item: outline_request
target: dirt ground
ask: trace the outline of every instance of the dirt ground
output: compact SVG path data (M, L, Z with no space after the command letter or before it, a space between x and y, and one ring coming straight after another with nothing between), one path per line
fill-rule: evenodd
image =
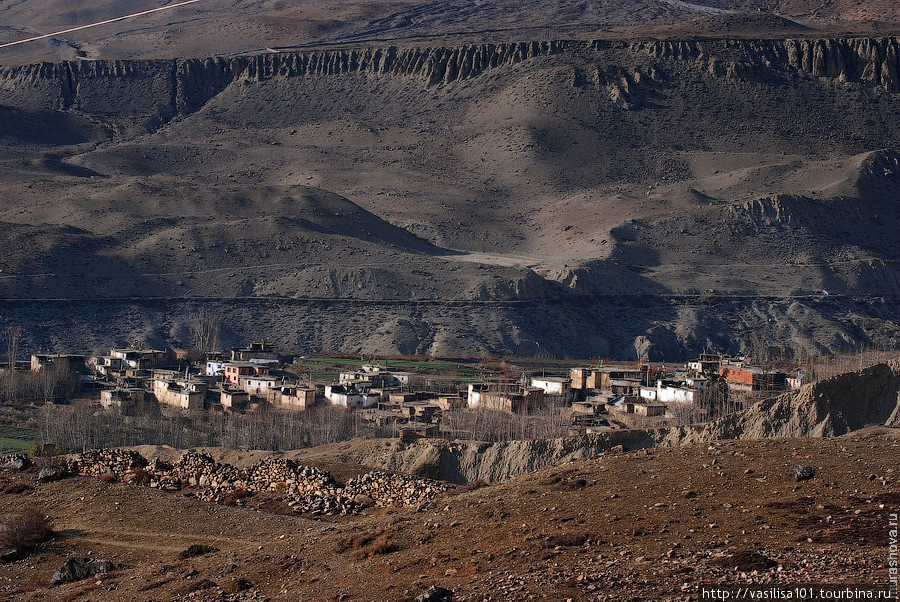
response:
M365 515L331 522L210 504L176 494L82 478L37 485L33 474L3 474L3 481L24 481L33 488L23 493L0 495L3 515L30 505L41 509L53 519L57 535L28 558L0 566L0 600L411 600L436 585L453 591L455 600L571 599L576 600L692 600L703 583L885 583L887 579L888 514L900 508L900 492L896 464L900 439L897 430L878 428L835 439L750 441L612 454L596 459L542 470L493 486L454 491L426 509L370 510ZM94 579L50 588L51 574L71 555L104 558L131 567ZM182 561L177 554L194 543L211 544L220 551ZM795 482L794 466L813 465L817 474L809 481Z

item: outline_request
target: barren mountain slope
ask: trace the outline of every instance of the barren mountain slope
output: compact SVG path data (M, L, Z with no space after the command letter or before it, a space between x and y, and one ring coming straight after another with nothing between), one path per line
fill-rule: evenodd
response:
M377 1L341 0L327 4L305 0L247 0L226 2L202 0L196 3L2 50L0 64L14 64L82 58L95 59L180 58L239 54L283 46L370 44L388 41L427 42L439 45L517 39L591 37L634 39L649 36L717 35L763 37L807 34L814 31L881 35L900 32L900 13L895 3L887 0L809 2L805 0L551 0L495 0L487 2L460 0L383 0ZM103 0L89 3L36 0L0 3L0 42L19 40L172 4L151 0Z
M738 350L753 336L794 348L836 350L860 344L888 344L897 333L900 160L896 114L900 79L896 39L849 38L799 41L549 42L426 48L403 47L276 53L230 59L61 63L7 68L0 73L0 103L7 115L0 158L6 198L0 214L10 246L0 265L3 298L24 300L9 306L4 320L61 325L32 342L46 347L80 329L71 344L89 346L144 337L161 342L184 338L184 317L197 302L214 303L230 316L235 341L255 332L293 349L454 354L496 351L632 355L635 337L649 336L653 355L681 356L710 345ZM135 317L96 324L90 304L108 298L103 314ZM68 305L26 299L78 300L75 326ZM449 303L466 308L461 321Z

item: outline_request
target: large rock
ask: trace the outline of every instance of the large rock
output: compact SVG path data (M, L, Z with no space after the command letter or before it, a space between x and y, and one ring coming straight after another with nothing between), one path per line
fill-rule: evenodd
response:
M64 469L56 467L49 466L41 469L38 474L38 481L44 483L59 480L65 477L67 473Z
M27 468L31 465L31 461L29 457L25 455L16 454L14 455L5 456L0 462L3 470L12 471L21 471Z
M0 563L4 563L11 562L21 559L25 554L21 549L17 548L5 548L0 550Z
M103 559L93 559L81 557L73 557L66 561L53 575L52 580L54 585L82 580L87 578L117 570L125 567Z
M453 592L450 590L442 587L432 586L430 589L416 597L416 602L451 602L453 599Z

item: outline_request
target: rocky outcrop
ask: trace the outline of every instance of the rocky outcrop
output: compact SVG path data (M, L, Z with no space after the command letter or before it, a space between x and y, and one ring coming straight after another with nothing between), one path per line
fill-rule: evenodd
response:
M677 444L684 441L723 439L754 439L772 437L817 437L840 436L869 425L900 426L900 359L871 366L859 371L839 375L804 386L799 391L786 393L757 403L744 412L716 421L701 428L673 432L663 440L667 444Z
M273 53L246 58L245 77L260 80L274 77L327 76L350 74L395 75L420 78L429 85L446 84L475 77L490 69L505 65L513 65L537 57L558 54L584 46L583 43L571 41L534 41L530 42L470 45L457 47L401 48L391 46L383 48Z
M27 454L11 454L0 457L0 469L8 471L19 471L24 470L31 465L31 460Z
M59 585L65 583L78 581L126 568L125 565L116 564L110 561L96 558L74 557L69 559L56 571L52 577L52 584Z
M900 40L895 37L881 38L846 38L824 39L683 41L651 41L637 43L631 46L633 50L646 53L652 57L703 62L710 74L743 77L765 76L767 70L791 70L819 77L832 78L844 82L859 82L875 85L892 93L900 90Z

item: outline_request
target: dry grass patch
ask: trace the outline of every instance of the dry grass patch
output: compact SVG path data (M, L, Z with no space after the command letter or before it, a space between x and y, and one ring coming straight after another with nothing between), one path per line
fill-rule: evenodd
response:
M233 506L238 505L238 502L252 496L252 493L246 490L239 488L227 492L222 496L221 501L222 505Z
M397 541L397 532L396 528L384 529L379 529L346 537L339 541L337 548L338 553L350 551L351 558L359 560L387 554L398 551L402 548Z
M545 547L576 547L584 545L590 538L589 534L585 532L567 532L563 533L559 533L548 536L544 543Z
M20 512L6 517L0 526L0 547L14 548L26 553L38 545L48 540L52 534L52 525L49 519L41 512L34 508L26 508Z
M26 483L22 482L13 482L15 483L10 483L3 487L0 491L4 494L18 494L32 489L32 487Z
M217 552L219 550L215 546L204 544L192 544L186 549L179 553L179 558L184 559L191 558L211 553Z

